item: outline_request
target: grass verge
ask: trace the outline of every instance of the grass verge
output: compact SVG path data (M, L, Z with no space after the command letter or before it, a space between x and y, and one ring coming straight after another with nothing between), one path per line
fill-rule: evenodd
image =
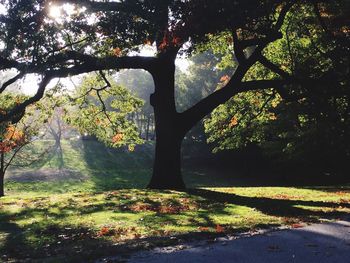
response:
M229 234L273 226L286 225L297 227L304 223L315 222L323 218L337 218L350 213L350 187L291 188L279 187L241 187L239 188L212 188L194 189L187 192L163 191L152 191L133 189L128 189L95 193L72 193L44 195L39 193L17 193L0 199L0 254L3 261L75 262L80 261L86 262L100 257L118 254L121 248L131 248L136 246L150 247L170 242L178 242L179 238L191 237Z

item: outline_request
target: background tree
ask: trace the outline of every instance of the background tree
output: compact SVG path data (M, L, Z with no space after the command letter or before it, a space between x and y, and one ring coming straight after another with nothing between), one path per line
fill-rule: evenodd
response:
M138 111L142 104L141 100L132 96L128 90L117 84L112 80L107 78L101 71L99 74L93 74L84 78L81 84L76 91L71 97L71 108L66 110L67 114L66 121L78 129L81 134L94 135L99 140L103 142L107 145L115 147L124 145L128 145L130 150L133 150L136 144L142 143L138 133L137 128L134 122L128 118L132 114Z
M154 109L156 136L156 149L153 176L149 186L153 188L184 188L181 172L181 143L186 133L198 122L218 106L239 93L253 90L274 88L281 94L293 95L303 88L325 83L325 77L286 74L282 67L268 60L264 50L269 44L283 37L283 27L285 18L291 8L297 4L304 5L313 5L316 1L284 1L280 0L268 1L253 0L249 1L235 1L223 0L217 1L195 0L191 1L161 0L142 1L134 0L119 2L110 1L100 2L84 0L80 1L32 1L30 5L26 0L13 2L1 0L8 12L0 17L0 40L3 44L0 53L0 70L17 69L19 73L1 86L1 91L7 88L8 84L15 82L28 73L36 73L41 75L41 80L35 95L0 116L0 121L7 121L17 114L22 114L27 106L41 99L48 83L54 78L101 70L143 69L151 73L155 86L155 92L151 95L150 102ZM201 44L220 34L227 34L225 46L231 49L237 63L234 71L222 87L183 112L177 112L175 100L175 60L183 45L190 52L199 48ZM269 79L251 80L246 78L247 73L258 61L280 76ZM131 55L145 45L152 44L157 49L155 57L144 57ZM326 10L347 6L343 1L326 1L315 3ZM344 15L339 11L332 13L337 17ZM54 13L49 10L59 10L62 14Z
M134 113L130 117L136 124L140 133L140 137L146 140L155 139L154 122L154 117L153 110L149 102L149 97L154 91L154 84L151 75L145 71L141 70L125 70L118 73L116 77L116 81L119 85L123 86L128 89L131 93L144 101L143 105L140 111Z
M2 122L0 125L0 196L4 196L4 178L7 171L11 166L25 166L34 162L43 153L34 153L26 150L27 146L35 141L39 138L41 132L43 132L44 124L50 113L50 109L42 110L46 107L40 103L28 107L27 112L20 120L14 124L10 122ZM1 111L5 111L13 105L19 103L26 98L22 95L18 95L6 94L0 98Z

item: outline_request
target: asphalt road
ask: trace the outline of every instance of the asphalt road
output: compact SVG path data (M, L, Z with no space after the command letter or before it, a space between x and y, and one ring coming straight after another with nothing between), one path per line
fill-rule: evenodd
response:
M227 263L257 263L261 262L272 263L298 262L305 263L350 263L350 218L339 221L310 225L305 227L299 228L276 231L271 231L251 236L218 238L215 242L196 242L172 247L158 248L151 251L137 253L131 256L127 262L132 263L177 263L181 262L196 263L210 263L214 262Z

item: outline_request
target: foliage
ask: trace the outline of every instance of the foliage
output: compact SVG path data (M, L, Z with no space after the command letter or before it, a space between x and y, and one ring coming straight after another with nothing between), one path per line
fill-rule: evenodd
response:
M273 111L281 100L273 91L262 91L260 92L250 92L239 94L231 101L218 107L211 115L211 117L206 119L205 124L206 132L209 134L208 143L216 143L217 146L214 151L231 149L236 148L241 148L251 143L260 143L273 135L273 131L270 129L271 123L277 120L276 114Z
M346 91L349 87L348 68L347 44L342 41L349 38L349 34L341 26L343 21L337 24L331 19L340 13L347 12L346 3L337 6L321 5L322 13L322 19L326 19L330 32L325 31L320 22L314 5L296 5L287 16L282 29L284 33L283 38L270 44L263 52L267 59L276 65L280 65L284 75L301 78L308 76L323 79L323 83L316 87L310 83L306 83L292 90L277 93L273 90L257 91L240 94L216 109L206 121L206 130L209 136L208 142L215 144L214 151L243 147L250 143L254 143L264 147L269 155L282 157L279 153L283 152L290 158L304 159L306 155L311 162L322 160L326 167L320 169L333 169L329 166L343 165L346 158L350 158L349 147L346 139L349 135L349 130L345 127L349 126L349 97ZM247 73L245 79L263 79L278 78L277 73L269 70L260 63L256 63Z
M3 154L7 154L14 151L18 150L31 141L33 137L37 136L42 125L42 121L44 120L47 115L39 113L41 107L42 110L43 105L39 103L27 109L27 113L24 118L21 118L21 121L13 125L11 122L4 122L0 124L0 152ZM5 111L12 107L13 103L14 104L20 103L20 101L25 99L25 96L18 94L5 93L1 98L0 103L1 110ZM49 114L48 112L45 113Z
M143 104L141 100L135 97L125 88L116 84L113 80L107 79L102 73L85 77L78 89L71 99L72 104L67 117L67 122L77 128L82 135L94 135L99 140L110 146L116 146L129 145L130 151L138 144L142 142L138 135L137 128L133 122L129 120L131 114L138 111Z

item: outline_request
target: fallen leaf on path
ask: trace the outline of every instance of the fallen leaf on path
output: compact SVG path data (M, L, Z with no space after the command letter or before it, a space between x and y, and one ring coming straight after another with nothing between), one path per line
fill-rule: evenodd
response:
M300 228L304 227L304 225L299 223L294 223L296 224L292 224L291 227L294 228Z

